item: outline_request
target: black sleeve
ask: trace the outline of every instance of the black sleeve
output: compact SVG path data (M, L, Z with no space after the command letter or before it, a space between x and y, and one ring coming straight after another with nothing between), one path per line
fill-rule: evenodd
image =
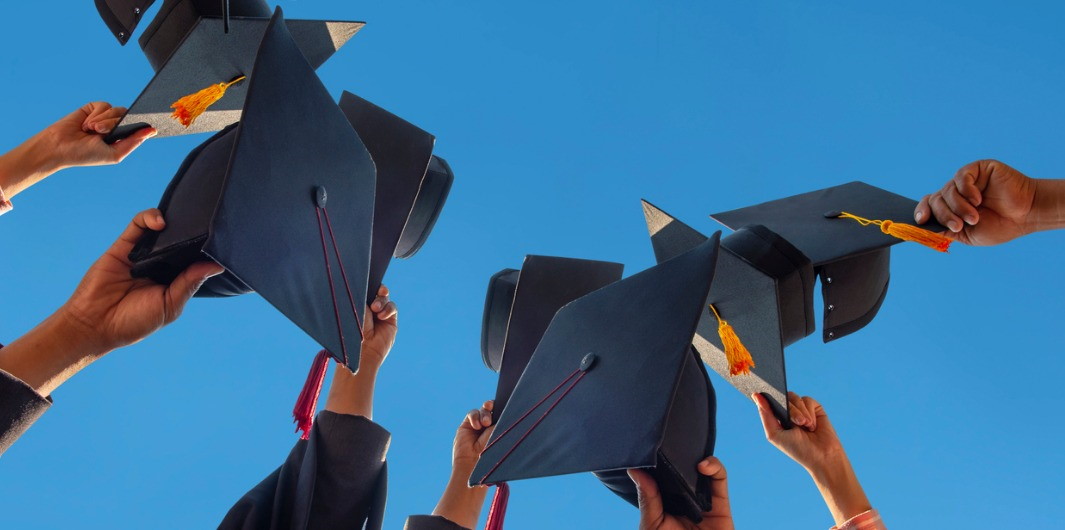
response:
M431 515L417 515L408 517L404 529L407 530L471 530L453 522L448 519L441 516Z
M227 529L290 529L360 528L384 503L385 459L391 436L386 430L364 417L323 411L319 414L310 434L309 440L297 442L283 465L241 498L230 510L218 528Z
M52 402L50 398L43 397L26 383L0 369L0 456L50 407Z

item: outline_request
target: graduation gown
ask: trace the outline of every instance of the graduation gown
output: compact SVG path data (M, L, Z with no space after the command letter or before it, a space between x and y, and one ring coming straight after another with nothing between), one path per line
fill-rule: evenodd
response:
M365 417L323 411L318 416L307 440L298 440L281 466L241 498L230 510L220 525L220 529L369 529L381 529L387 488L387 470L385 459L390 440L389 432Z
M405 530L472 530L455 523L444 517L433 515L416 515L408 517L404 527Z
M52 402L50 397L43 397L23 381L0 369L0 456L4 453L35 421L47 411Z
M323 411L319 414L308 439L297 442L282 465L246 494L229 511L218 528L226 529L381 529L387 489L387 470L385 459L390 440L389 432L365 417ZM13 444L51 405L51 399L43 397L21 380L0 369L0 455Z

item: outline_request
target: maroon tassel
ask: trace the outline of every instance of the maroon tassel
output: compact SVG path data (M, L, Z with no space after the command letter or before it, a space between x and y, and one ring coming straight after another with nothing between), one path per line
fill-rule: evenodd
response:
M494 485L497 487L488 515L485 530L503 530L503 526L509 497L509 485L505 482L501 482Z
M301 440L309 439L309 433L312 427L317 402L321 392L331 356L326 350L322 350L316 356L307 377L306 381L293 410L294 421L297 425L297 431L302 431Z

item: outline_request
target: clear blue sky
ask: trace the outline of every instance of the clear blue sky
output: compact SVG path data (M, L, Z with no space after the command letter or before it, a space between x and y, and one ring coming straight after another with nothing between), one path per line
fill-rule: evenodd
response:
M654 263L638 199L647 198L702 231L715 230L708 213L859 179L915 197L939 187L962 163L996 157L1035 177L1062 178L1064 5L1032 1L1019 8L988 1L857 3L848 1L708 2L698 0L582 2L336 1L282 0L287 17L366 20L367 27L319 71L333 94L350 89L432 131L458 177L434 236L415 259L394 264L387 280L401 309L400 337L380 376L374 419L392 431L388 528L399 528L405 515L431 511L449 473L451 436L464 412L494 394L495 376L482 365L478 348L484 288L490 274L532 253L624 261L629 275ZM820 398L833 419L875 506L893 528L1021 528L1059 525L1064 428L1052 404L1061 402L1061 315L1065 310L1061 234L1042 234L989 250L957 247L944 256L914 245L895 247L891 290L878 318L862 332L827 346L812 335L788 349L791 388ZM288 415L317 346L256 295L237 299L196 300L177 324L90 367L55 393L55 406L0 461L0 528L201 528L215 525L234 501L281 462L296 439ZM0 220L0 341L10 341L52 312L135 212L154 205L185 154L206 136L152 140L119 167L68 170L17 198L16 210ZM152 73L136 43L120 49L87 0L42 7L32 2L5 2L0 58L5 119L0 136L3 151L90 99L129 105ZM804 472L765 442L753 405L713 374L719 397L718 455L728 467L735 520L740 528L828 528L831 519ZM631 528L638 514L587 474L514 483L507 528Z

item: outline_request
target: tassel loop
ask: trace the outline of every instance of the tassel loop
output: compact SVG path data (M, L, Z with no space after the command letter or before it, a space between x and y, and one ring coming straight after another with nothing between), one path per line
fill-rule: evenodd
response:
M208 108L222 98L225 94L227 89L234 84L243 80L247 77L242 75L227 83L220 83L209 86L195 93L183 97L174 102L170 107L174 110L171 117L177 120L186 128L190 127L198 117L204 113Z
M864 218L842 211L838 217L852 219L864 226L875 225L879 226L882 232L902 240L916 242L940 252L947 252L952 240L945 236L914 225L894 222L890 220L872 220Z
M313 425L316 407L328 368L328 362L332 356L325 350L321 350L315 357L303 388L293 409L294 422L297 426L295 431L302 431L300 439L305 440L309 438L309 433Z
M709 307L718 321L718 334L723 344L731 375L745 375L749 374L751 369L755 367L755 364L749 350L745 347L733 328L726 320L722 319L720 315L714 306L710 303Z
M502 530L509 498L509 486L505 481L495 484L496 490L487 518L485 530Z

